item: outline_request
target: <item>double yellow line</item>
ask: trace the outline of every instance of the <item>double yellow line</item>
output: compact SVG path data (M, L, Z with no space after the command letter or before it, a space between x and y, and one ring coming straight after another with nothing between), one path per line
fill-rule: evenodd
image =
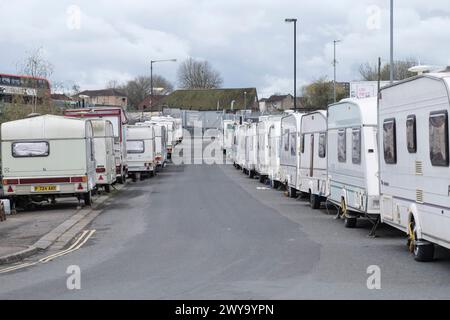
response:
M0 274L8 273L14 271L30 267L41 263L45 264L57 258L71 253L75 251L80 249L92 236L97 230L84 230L81 235L69 248L43 258L35 262L25 263L0 270Z

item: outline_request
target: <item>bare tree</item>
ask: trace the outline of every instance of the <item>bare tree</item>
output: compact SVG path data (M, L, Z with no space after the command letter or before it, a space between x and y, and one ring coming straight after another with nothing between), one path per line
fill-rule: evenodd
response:
M150 77L146 76L140 76L126 83L127 84L117 87L120 89L124 90L127 95L130 107L136 109L141 102L149 95L151 94L151 81ZM169 93L173 91L173 86L168 80L163 77L159 75L153 75L153 89L155 95L164 95Z
M408 59L404 60L399 60L394 63L394 80L402 80L414 76L414 74L408 71L408 69L418 64L417 60L413 59ZM378 68L376 64L372 65L368 63L360 65L359 72L363 80L370 81L378 81ZM386 63L382 66L381 71L381 80L386 81L390 80L390 65Z
M19 73L33 77L39 77L48 79L53 73L54 68L52 64L45 58L44 53L44 48L40 47L27 52L26 55L27 55L24 60L17 65L18 67ZM32 112L36 112L37 102L39 98L44 98L44 90L39 90L37 82L32 82L33 88L37 94L33 98L33 105Z
M120 85L120 84L118 80L111 80L106 83L106 88L109 89L115 89L121 86Z
M187 58L180 66L178 70L178 79L180 87L186 89L209 89L220 88L223 82L223 80L219 72L212 68L208 61L198 61L192 58Z

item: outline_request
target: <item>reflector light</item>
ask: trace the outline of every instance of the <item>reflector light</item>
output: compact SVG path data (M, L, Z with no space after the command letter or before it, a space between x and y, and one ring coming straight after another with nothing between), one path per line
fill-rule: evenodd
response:
M13 189L10 185L7 191L8 192L10 193L13 192L15 191Z
M81 183L79 184L77 189L79 190L83 190L84 189Z
M102 181L104 180L102 175L100 175L99 180Z

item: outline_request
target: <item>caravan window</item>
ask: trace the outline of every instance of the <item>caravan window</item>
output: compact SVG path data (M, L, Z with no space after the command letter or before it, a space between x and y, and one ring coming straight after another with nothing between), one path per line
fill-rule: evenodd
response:
M449 166L449 148L448 115L447 111L441 111L439 112L431 113L429 120L429 132L430 154L431 161L433 166Z
M359 129L353 129L352 132L352 163L355 164L360 164L361 162L361 129L357 128Z
M33 157L45 157L49 156L49 142L22 142L18 143L12 143L12 156L16 158Z
M319 138L319 151L318 149L319 157L321 158L325 158L326 156L326 133L320 133Z
M301 142L300 140L301 146L300 145L301 150L301 153L304 154L305 150L305 134L302 134L301 137Z
M285 151L289 151L289 130L287 130L285 131L284 140L284 149Z
M383 128L384 157L386 164L397 164L397 157L396 134L396 119L388 119L384 121Z
M140 140L130 140L128 141L127 142L127 153L132 154L144 153L144 141Z
M411 115L407 117L406 125L407 137L407 148L409 153L416 153L417 151L417 146L416 125L416 117L415 115Z
M296 133L294 132L293 134L292 132L290 137L291 143L291 155L294 156L296 155L296 144L297 140L296 137Z
M346 130L344 129L338 131L338 141L337 145L338 151L338 161L344 163L346 162Z

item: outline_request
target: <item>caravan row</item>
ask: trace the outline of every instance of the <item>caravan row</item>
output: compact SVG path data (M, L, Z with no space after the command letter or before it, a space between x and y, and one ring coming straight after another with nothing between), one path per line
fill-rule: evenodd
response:
M174 140L175 135L169 135L169 128L176 128L170 121L157 119L147 122L130 125L124 111L118 107L103 107L66 110L63 116L46 115L27 118L1 124L2 181L4 194L11 202L13 209L17 205L23 208L32 203L48 201L55 202L58 197L75 197L89 206L92 201L92 194L100 188L108 192L115 183L125 184L127 177L137 180L149 176L154 176L158 168L164 167L168 158L168 146L175 144Z
M449 148L450 73L438 73L421 75L383 88L378 98L358 99L345 99L329 106L327 111L319 111L305 114L297 113L261 117L259 122L244 122L232 125L233 137L231 145L227 151L236 168L240 169L251 178L259 177L260 181L270 183L273 188L285 187L288 195L292 197L302 196L308 198L312 208L317 209L325 202L337 207L339 217L344 219L346 228L355 228L358 218L367 218L373 223L372 236L379 223L384 223L403 231L408 237L408 246L417 261L433 260L435 244L450 248L450 162Z

